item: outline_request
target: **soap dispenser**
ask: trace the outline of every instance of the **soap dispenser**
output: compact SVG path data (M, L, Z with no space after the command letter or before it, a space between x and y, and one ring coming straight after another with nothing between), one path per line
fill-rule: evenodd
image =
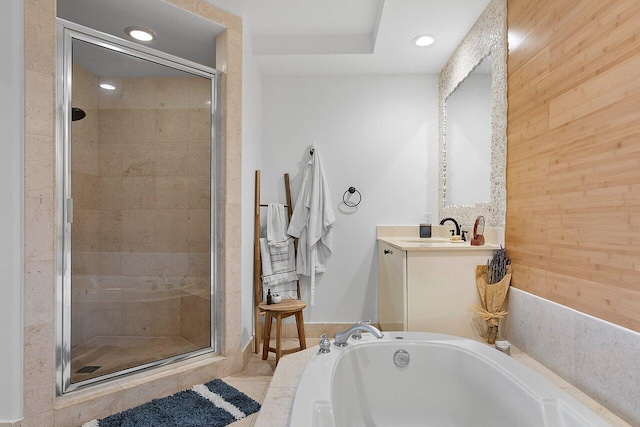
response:
M431 238L432 236L431 221L431 213L425 212L424 215L424 222L420 224L419 229L419 234L420 238Z
M432 236L431 224L420 224L420 238L431 238Z

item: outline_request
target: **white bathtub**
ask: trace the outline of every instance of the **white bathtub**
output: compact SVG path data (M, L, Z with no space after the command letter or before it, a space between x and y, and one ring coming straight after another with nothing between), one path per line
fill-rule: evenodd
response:
M329 354L313 354L302 374L291 410L290 427L422 426L447 427L471 426L476 427L580 427L609 425L573 398L512 358L483 344L470 340L441 334L400 332L387 332L380 341L366 333L360 343L350 339L348 348L339 348L333 345ZM404 350L410 354L410 363L401 369L394 364L394 352Z

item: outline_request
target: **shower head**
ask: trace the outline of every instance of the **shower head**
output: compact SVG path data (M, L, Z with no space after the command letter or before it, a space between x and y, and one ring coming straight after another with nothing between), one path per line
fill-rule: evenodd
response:
M72 121L76 121L81 120L86 117L86 113L82 109L74 107L72 109Z

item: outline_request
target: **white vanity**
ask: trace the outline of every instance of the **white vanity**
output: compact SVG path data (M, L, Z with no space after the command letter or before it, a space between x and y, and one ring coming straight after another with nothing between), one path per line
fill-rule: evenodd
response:
M378 261L378 321L383 330L394 330L436 332L472 338L474 334L468 315L469 309L480 302L475 280L476 265L486 264L503 241L500 231L488 229L485 233L488 244L481 246L472 246L467 242L452 242L448 237L437 237L426 239L418 237L418 227L406 227L378 226L377 231Z

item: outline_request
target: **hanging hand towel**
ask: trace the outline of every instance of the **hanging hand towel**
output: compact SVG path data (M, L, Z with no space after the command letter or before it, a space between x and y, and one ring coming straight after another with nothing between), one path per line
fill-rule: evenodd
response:
M267 241L270 246L288 246L291 237L285 235L287 224L287 218L285 214L285 208L283 204L271 203L268 205L267 218Z
M315 294L315 274L324 272L326 268L326 261L332 252L332 225L335 221L335 216L331 204L331 200L327 183L319 152L314 143L311 147L314 151L312 158L305 167L302 185L297 198L288 231L289 235L299 238L297 260L297 273L310 277L310 287L311 293L310 304L314 306Z
M284 298L293 298L297 299L297 283L298 277L295 271L295 263L293 239L285 235L285 231L287 227L287 220L284 209L284 205L271 203L268 207L267 222L267 239L260 238L260 244L262 267L263 295L267 296L267 290L271 288L272 294L278 293Z

